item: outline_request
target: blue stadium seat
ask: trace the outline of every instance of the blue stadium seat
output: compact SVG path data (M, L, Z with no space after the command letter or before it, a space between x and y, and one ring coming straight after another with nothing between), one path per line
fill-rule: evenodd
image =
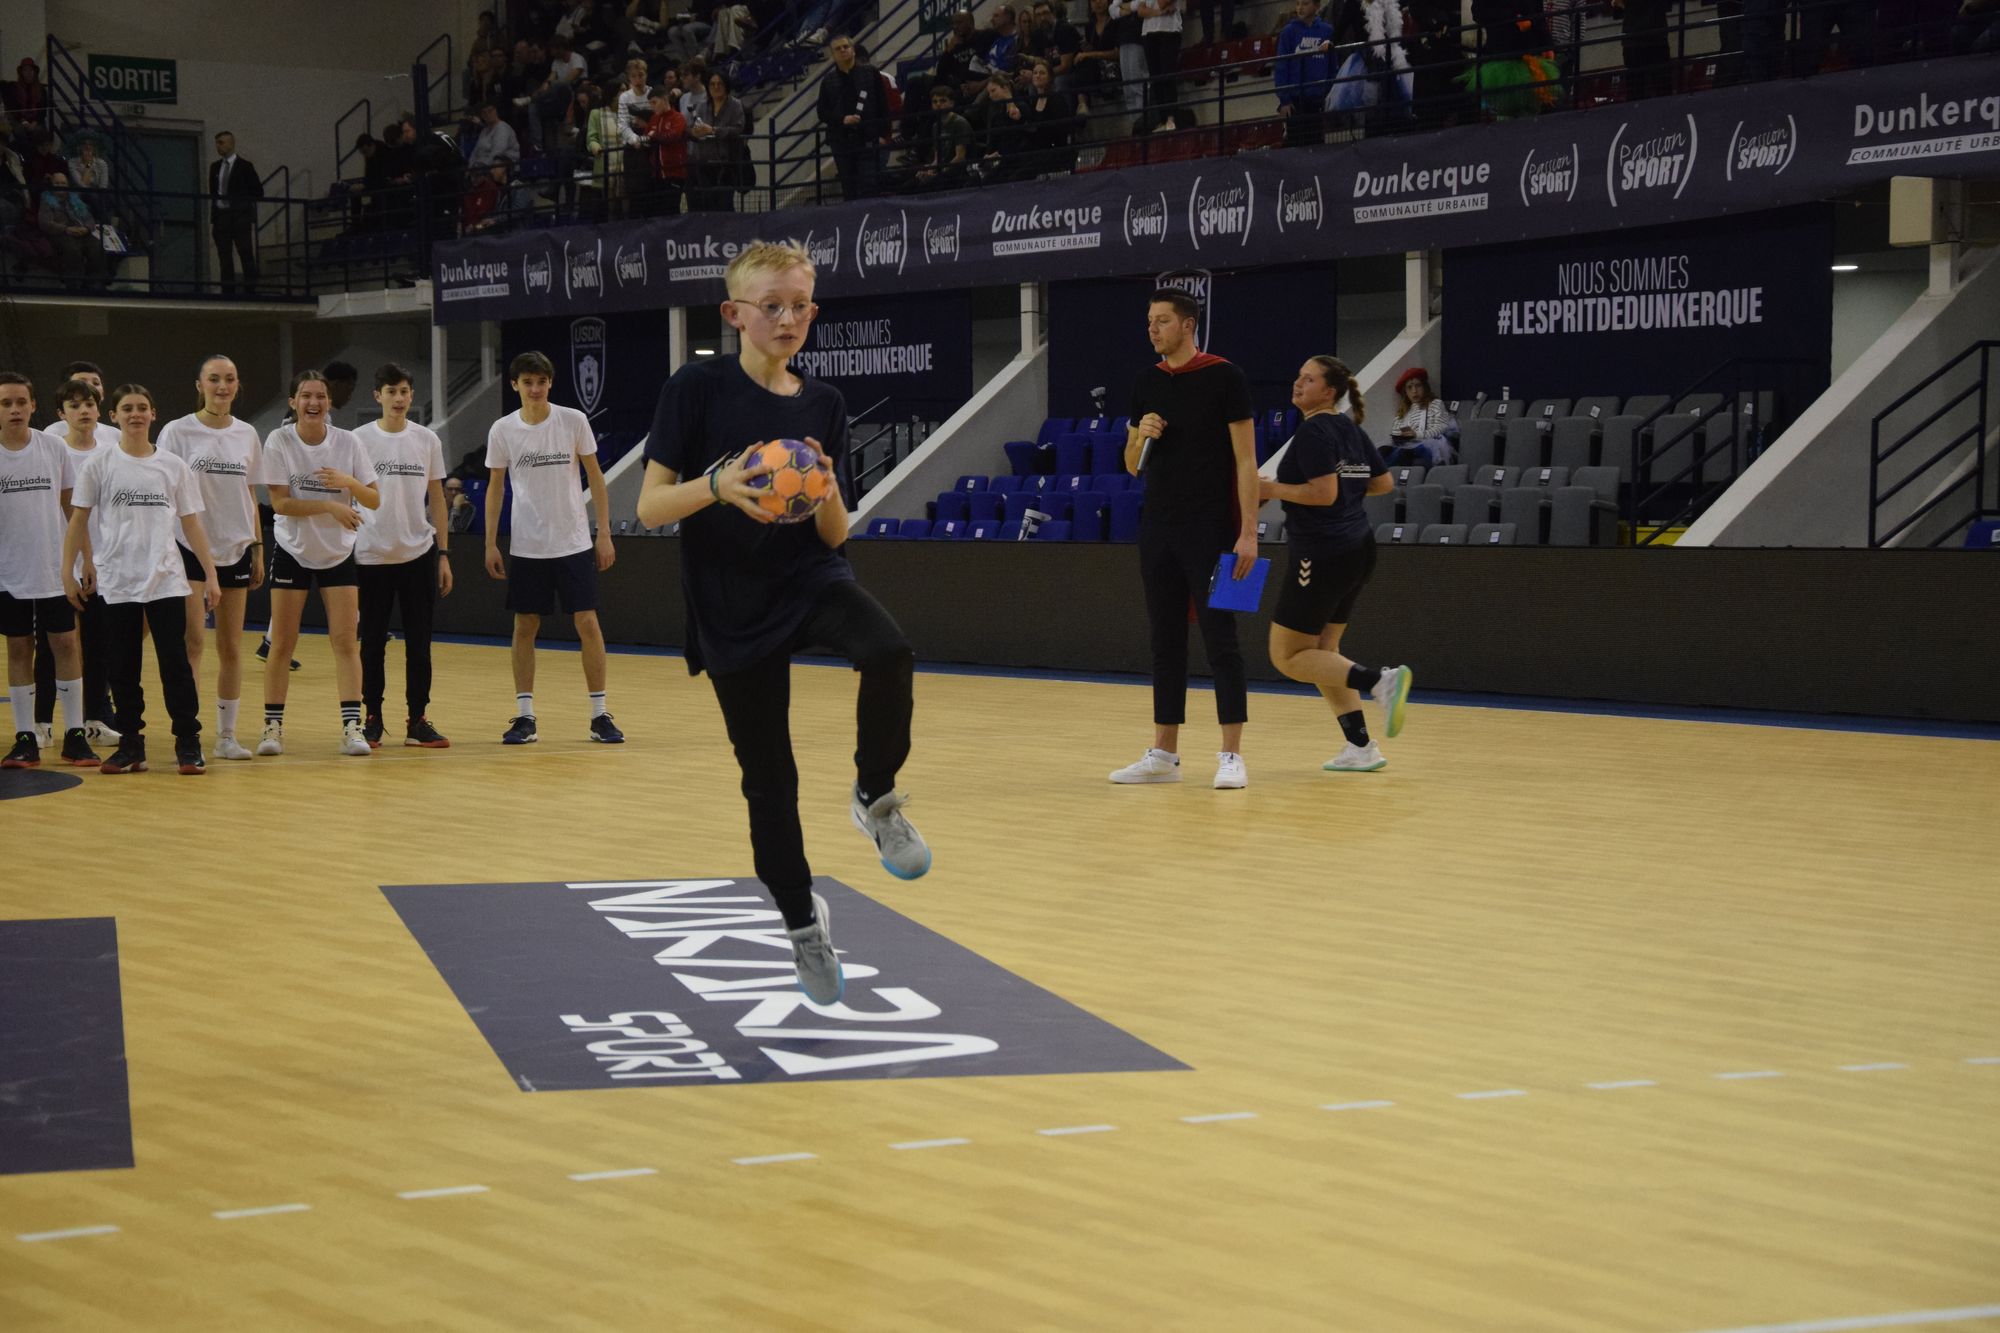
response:
M1056 483L1056 489L1068 494L1073 494L1089 488L1090 477L1081 475L1058 477Z
M1072 512L1072 497L1068 492L1051 491L1042 495L1034 507L1052 519L1067 520Z
M1085 491L1074 496L1071 513L1072 539L1082 541L1100 541L1104 539L1111 497L1104 493L1095 491Z
M1076 428L1074 418L1047 418L1043 423L1038 432L1035 443L1039 446L1053 446L1061 435L1073 433Z
M1030 508L1035 507L1040 496L1034 493L1022 492L1001 497L1004 503L1002 514L1004 522L1017 526L1023 514Z
M969 537L973 540L988 540L994 538L999 528L998 521L990 519L976 519L970 524Z
M1012 472L1016 476L1028 475L1036 470L1037 455L1041 447L1032 441L1012 441L1004 444L1003 449Z
M1095 434L1110 432L1112 429L1111 418L1107 416L1097 416L1078 419L1075 424L1075 430L1080 433Z
M2000 551L2000 521L1992 520L1983 520L1970 525L1963 545L1967 549L1987 549Z
M1070 541L1071 525L1067 520L1053 520L1041 525L1034 534L1034 540L1043 541Z
M1022 476L994 477L989 488L990 493L1002 495L1020 491L1036 479L1032 477Z
M869 521L862 535L866 538L895 538L898 534L898 521L890 518L877 518Z
M965 492L982 491L988 489L988 477L981 475L968 475L960 477L953 487L954 491Z
M897 536L902 539L922 539L929 537L932 525L931 521L923 519L910 519L901 521Z
M1128 432L1131 422L1130 416L1119 416L1112 419L1111 430L1122 437Z
M947 520L934 523L929 537L934 540L954 540L968 538L971 523L963 520Z
M997 492L975 493L968 497L969 504L968 517L976 523L982 520L997 522L1002 514L1005 495Z
M1123 433L1102 432L1093 434L1088 472L1106 474L1120 470L1123 466L1124 452L1126 440Z
M1068 475L1084 473L1091 470L1092 439L1088 435L1073 432L1060 436L1055 442L1055 458L1053 472L1058 475Z
M1022 492L1037 495L1046 493L1058 487L1060 479L1051 473L1024 479L1020 488Z
M954 491L939 494L935 503L935 518L939 521L962 521L968 519L970 514L970 497L966 492Z
M1009 521L1001 525L997 534L997 539L1003 541L1017 541L1021 539L1022 525L1019 521Z
M1098 474L1090 478L1091 489L1107 495L1121 492L1131 487L1133 480L1129 475L1122 472Z
M1132 542L1137 541L1143 495L1137 488L1114 494L1110 499L1110 511L1108 533L1109 540L1117 542Z

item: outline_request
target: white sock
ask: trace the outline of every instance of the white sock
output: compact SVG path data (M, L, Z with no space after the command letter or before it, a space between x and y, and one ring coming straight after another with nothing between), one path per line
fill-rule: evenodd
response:
M535 717L532 692L528 693L517 693L517 717Z
M59 680L55 681L57 699L66 730L84 727L84 721L80 704L82 679Z
M218 736L234 738L241 699L224 699L217 702L218 716Z
M15 733L26 732L33 733L37 730L34 718L35 686L31 684L20 686L9 686L9 693L15 724Z
M600 691L589 693L591 712L589 716L593 719L607 714L606 692Z

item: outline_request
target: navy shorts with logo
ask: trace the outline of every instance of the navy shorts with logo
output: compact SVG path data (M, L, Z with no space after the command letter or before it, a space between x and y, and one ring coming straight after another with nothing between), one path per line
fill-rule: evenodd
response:
M554 558L512 557L508 563L506 609L515 613L542 616L553 614L560 602L561 609L569 614L597 609L598 598L596 554L593 548L572 555Z
M307 591L316 584L320 589L357 586L357 564L352 554L338 564L324 569L313 569L302 566L281 545L273 548L268 584L273 589Z
M1328 624L1346 624L1376 564L1376 546L1372 536L1359 545L1330 549L1295 539L1290 543L1290 557L1273 616L1273 623L1299 633L1317 636Z
M252 568L253 552L247 547L242 557L232 564L217 566L218 583L221 588L250 588L252 584ZM184 572L192 585L200 585L205 581L200 562L190 550L184 546L179 548L183 560Z
M76 628L75 610L64 596L22 599L0 590L0 637L32 637L39 630L45 634L66 633Z

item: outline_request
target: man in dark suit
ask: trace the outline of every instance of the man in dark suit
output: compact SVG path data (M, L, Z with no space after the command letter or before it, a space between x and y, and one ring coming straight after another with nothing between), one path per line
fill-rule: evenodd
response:
M242 258L246 291L254 291L259 278L256 249L257 203L264 195L257 167L236 154L234 135L226 131L215 135L216 161L210 165L209 178L212 235L218 253L222 290L226 295L237 292L236 257Z

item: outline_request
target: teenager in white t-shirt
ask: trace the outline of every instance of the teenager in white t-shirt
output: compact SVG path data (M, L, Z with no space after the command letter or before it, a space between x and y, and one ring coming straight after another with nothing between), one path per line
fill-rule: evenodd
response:
M146 637L150 636L174 737L176 766L181 775L199 775L206 770L200 746L199 695L185 652L188 580L175 538L182 535L195 551L205 587L204 610L213 609L221 594L200 519L200 494L188 465L148 441L156 413L153 395L141 385L125 384L108 396L121 432L117 448L96 450L77 479L61 560L62 582L70 605L80 607L94 594L103 599L110 653L109 674L121 739L99 771L107 775L147 771L140 669Z
M0 635L6 638L8 686L15 727L15 744L0 761L0 768L21 769L38 767L41 745L35 728L34 645L38 628L47 633L56 660L58 696L63 700L66 730L63 756L69 762L86 765L94 761L86 741L81 707L80 650L73 609L62 596L61 534L75 471L73 456L59 441L29 425L36 407L31 382L15 372L0 372Z
M214 615L218 663L216 756L228 760L250 760L254 753L238 739L238 725L243 673L243 631L248 593L263 585L265 573L261 523L252 486L263 451L254 427L231 414L240 390L238 371L231 358L215 354L199 366L196 387L203 405L195 412L168 422L160 431L157 446L188 464L202 495L204 525L223 598ZM208 632L194 593L190 593L186 653L198 679ZM200 578L192 551L182 542L182 555L191 584Z
M542 352L527 352L513 358L509 379L523 406L491 427L487 454L490 482L485 503L485 568L491 577L508 581L506 607L514 613L512 660L517 707L502 743L527 744L539 739L534 708L535 644L541 618L559 609L571 613L578 638L591 705L590 740L621 744L624 738L607 710L605 642L597 614L597 573L610 569L615 557L608 522L608 497L592 431L582 411L549 403L554 366ZM514 487L508 560L503 561L499 543L499 522L510 474ZM581 462L599 524L594 542L576 474Z
M405 650L406 746L447 749L449 742L426 718L432 679L431 642L435 600L450 593L454 582L447 554L449 537L442 483L446 473L441 439L426 426L407 420L414 393L411 377L401 366L391 363L376 369L374 397L383 410L382 419L362 425L354 434L375 465L381 505L366 517L356 542L365 739L378 748L384 731L385 660L390 616L400 602Z
M67 364L61 372L62 382L78 379L86 380L96 391L99 399L99 412L94 431L98 445L116 447L120 438L120 433L116 425L108 420L108 411L103 406L105 386L101 368L93 362L78 360ZM115 741L115 736L107 738Z
M101 599L92 598L75 614L81 652L82 707L85 736L80 746L65 736L65 761L88 767L98 762L94 745L118 741L118 733L110 726L111 710L107 681L108 646L105 641ZM59 394L62 418L47 431L65 445L78 474L99 445L101 392L88 377L78 376L65 382ZM38 630L35 642L34 683L34 715L38 744L44 749L54 749L53 723L59 685L55 657L46 633Z
M362 730L356 561L353 552L362 519L355 506L373 510L379 503L374 466L352 433L327 424L332 405L323 372L311 369L294 376L288 401L295 418L266 438L255 480L268 486L275 515L276 548L271 560L271 652L265 668L265 720L258 755L283 754L283 720L289 681L289 661L297 642L302 614L309 590L317 584L326 616L339 696L343 755L366 756L371 752Z

